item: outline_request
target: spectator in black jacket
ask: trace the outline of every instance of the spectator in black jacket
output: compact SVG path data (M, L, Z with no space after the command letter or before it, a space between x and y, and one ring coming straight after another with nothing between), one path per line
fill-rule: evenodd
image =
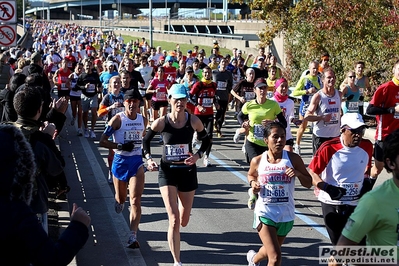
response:
M49 193L49 182L57 180L55 183L59 183L61 188L67 190L67 183L65 174L63 170L65 163L60 152L53 141L53 137L55 133L55 126L51 123L42 123L38 120L41 114L43 103L39 87L30 87L25 85L25 87L16 93L14 97L14 107L18 115L18 119L14 124L18 127L29 141L31 145L35 155L38 172L35 176L35 182L36 186L34 196L30 206L35 213L37 213L39 218L42 223L44 229L47 230L48 193Z
M68 106L68 103L63 96L56 103L51 97L51 86L49 80L47 76L43 70L43 65L40 53L33 53L31 56L31 64L23 68L22 73L27 76L27 83L34 86L40 86L42 94L43 100L43 109L42 114L40 118L41 121L48 121L55 124L58 132L61 132L63 126L66 119L65 113Z
M38 222L36 216L29 207L33 192L34 184L34 176L37 171L33 152L29 144L24 137L20 130L11 125L0 124L0 149L2 152L0 154L0 211L3 217L0 222L0 244L2 248L1 265L16 265L20 266L37 265L67 265L84 245L88 238L88 229L91 219L83 209L74 204L72 212L70 224L60 237L56 243L52 242ZM19 255L15 255L17 250Z
M0 102L3 107L3 111L0 115L1 115L1 122L13 122L17 120L17 115L13 106L13 99L15 94L18 87L25 83L26 76L24 74L20 73L15 73L13 77L11 78L10 82L10 86L6 89L0 91Z

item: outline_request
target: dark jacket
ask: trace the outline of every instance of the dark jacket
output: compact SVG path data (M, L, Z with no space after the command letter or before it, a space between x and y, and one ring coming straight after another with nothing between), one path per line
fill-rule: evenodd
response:
M11 201L5 197L0 197L0 211L5 218L0 220L0 243L2 247L0 254L0 265L27 266L31 263L34 265L47 265L51 266L62 265L67 265L84 245L88 238L88 228L83 224L76 221L72 221L60 237L56 243L54 243L39 224L36 216L24 202L20 201Z
M20 129L27 139L31 146L34 153L37 167L35 189L30 206L35 213L46 213L48 210L48 202L49 188L47 180L56 178L63 173L63 167L65 164L61 154L50 135L39 131L40 123L35 120L18 118L15 124Z
M72 221L60 237L56 243L52 242L38 221L37 217L27 205L31 202L34 180L34 176L37 171L34 155L31 146L24 137L20 130L13 125L5 124L0 124L0 151L0 212L3 216L0 220L0 265L26 266L31 264L36 265L67 265L82 247L88 239L88 229L85 224L76 221Z
M16 92L13 92L9 89L5 89L0 91L0 103L2 107L2 110L0 114L0 120L1 122L8 121L16 121L17 117L17 114L13 106L13 100L15 93Z

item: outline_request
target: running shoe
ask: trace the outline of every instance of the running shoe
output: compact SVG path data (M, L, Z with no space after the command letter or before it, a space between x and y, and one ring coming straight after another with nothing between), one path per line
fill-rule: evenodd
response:
M233 138L234 143L238 143L240 139L240 133L238 131L237 129Z
M222 135L221 131L217 131L219 132L216 132L218 138L222 138L223 137L223 133Z
M158 141L158 143L162 144L163 143L163 139L161 134L160 137Z
M175 261L174 266L182 266L182 263L180 262L176 262Z
M294 152L298 154L299 155L301 155L301 149L299 145L297 144L295 144L294 147Z
M127 248L135 249L140 247L139 242L137 240L136 236L132 234L131 234L128 240L127 244Z
M93 139L97 138L96 137L96 135L94 131L92 130L90 130L90 137Z
M124 208L124 204L121 204L116 201L115 200L115 205L114 205L116 213L118 213L118 214L122 212Z
M256 201L257 199L257 195L253 193L253 192L252 188L249 188L248 191L249 198L248 201L248 207L250 210L254 210Z
M77 132L77 136L82 136L83 135L82 130L81 128L78 128Z
M203 160L203 163L205 167L211 167L214 166L210 163L210 159L209 158L205 156Z
M90 134L87 128L86 130L85 128L84 133L84 137L86 138L90 137Z
M247 256L248 266L260 266L260 263L256 263L256 265L253 261L254 256L257 254L254 250L249 250L247 254Z

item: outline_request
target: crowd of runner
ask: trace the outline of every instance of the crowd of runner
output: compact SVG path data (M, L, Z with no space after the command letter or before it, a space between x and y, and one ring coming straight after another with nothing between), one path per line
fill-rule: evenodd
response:
M66 122L66 109L71 108L72 118L67 122L76 127L77 136L96 139L95 126L99 119L106 119L106 127L100 138L100 145L108 149L108 182L115 186L115 212L122 213L127 196L130 201L130 234L127 248L139 248L138 236L145 171L159 171L159 187L169 218L168 241L175 265L181 265L180 252L180 227L188 224L195 192L198 187L196 162L201 159L204 167L211 167L210 154L214 137L225 138L223 131L228 109L235 110L231 118L237 119L237 128L233 138L235 144L244 139L242 149L250 166L248 174L249 188L248 207L255 212L254 226L263 244L257 253L251 249L247 255L249 265L260 265L261 260L268 260L268 265L281 265L281 247L294 222L294 196L295 176L306 189L314 186L316 195L322 206L324 221L332 243L376 243L373 238L375 224L362 231L363 235L351 233L345 225L355 210L354 219L362 216L355 211L360 199L371 189L384 166L395 174L394 183L398 185L396 176L399 166L395 154L390 153L388 159L391 165L387 165L385 139L399 127L399 61L394 66L393 79L378 88L367 108L363 110L364 94L371 90L368 79L364 74L365 62L356 61L338 90L333 66L329 66L329 54L324 52L318 60L311 61L291 93L287 80L278 66L276 57L261 47L256 55L248 54L243 58L244 52L234 47L230 54L222 55L216 40L210 52L195 45L189 51L181 51L179 45L172 51L150 46L144 38L126 42L121 35L73 24L37 21L30 28L34 41L31 49L17 47L2 51L0 56L1 122L17 126L31 144L37 161L36 190L30 206L40 219L43 228L47 231L48 187L55 187L59 197L69 191L63 167L65 163L53 140L60 134ZM313 157L308 170L301 157L300 143L304 132L309 129L312 135ZM366 113L375 116L378 124L374 148L370 141L362 138L367 127L362 117ZM156 135L163 146L160 163L151 157L151 141ZM398 231L389 228L394 236L386 242L396 246ZM298 115L295 114L295 102L300 102ZM48 183L48 176L54 176L55 184ZM295 138L291 130L292 126L298 127ZM345 238L339 240L345 227Z

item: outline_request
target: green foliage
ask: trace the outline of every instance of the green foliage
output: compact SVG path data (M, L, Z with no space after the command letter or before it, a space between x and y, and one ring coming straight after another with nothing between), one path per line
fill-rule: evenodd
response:
M297 81L301 73L306 69L311 60L320 59L320 55L324 52L330 53L330 64L336 72L338 82L342 81L346 73L354 68L354 61L365 61L368 75L373 88L390 79L392 75L392 68L399 51L399 16L397 10L399 6L399 0L328 0L301 0L294 6L290 0L254 0L251 5L260 9L258 16L266 20L269 24L259 36L264 44L269 44L277 33L281 32L285 34L286 39L285 43L287 75L293 81Z
M17 17L18 19L22 19L23 15L23 1L25 0L16 0L17 12ZM25 1L25 5L26 9L28 9L29 1Z

